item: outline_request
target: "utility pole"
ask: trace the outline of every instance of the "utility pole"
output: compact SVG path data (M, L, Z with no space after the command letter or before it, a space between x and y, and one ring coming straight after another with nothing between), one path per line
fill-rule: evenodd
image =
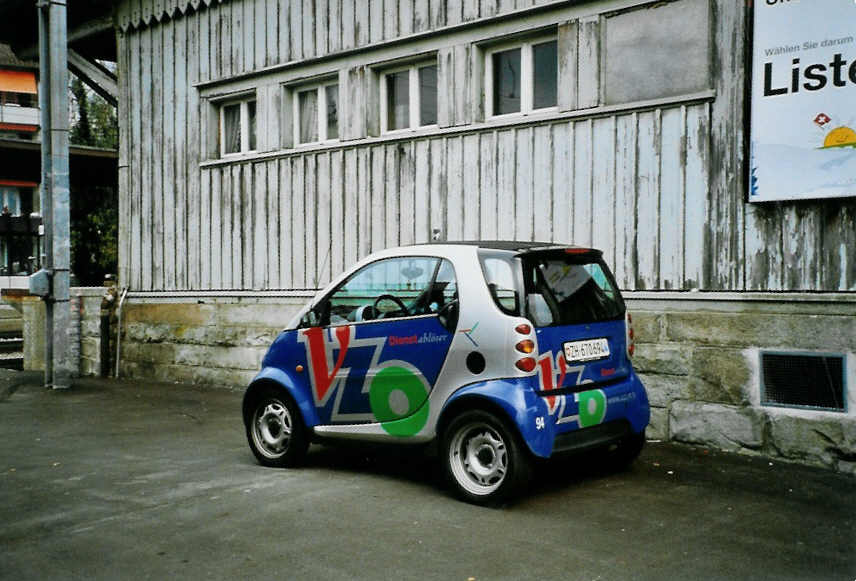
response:
M69 157L69 140L67 22L66 0L36 0L39 19L39 37L41 132L42 169L41 202L45 228L45 268L49 280L48 293L45 297L46 312L45 335L45 386L54 389L65 389L69 387L73 373L69 356L70 298L69 292L70 256Z

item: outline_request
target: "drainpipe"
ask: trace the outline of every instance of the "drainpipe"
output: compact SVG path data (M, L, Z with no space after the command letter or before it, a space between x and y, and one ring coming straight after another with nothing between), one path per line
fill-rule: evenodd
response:
M117 328L116 349L115 372L115 378L119 379L120 352L121 344L121 337L122 311L124 302L128 293L128 289L126 286L122 291L117 310Z
M109 376L110 364L110 320L112 312L116 302L117 287L111 286L106 289L102 297L100 309L100 360L99 371L100 377L105 378Z

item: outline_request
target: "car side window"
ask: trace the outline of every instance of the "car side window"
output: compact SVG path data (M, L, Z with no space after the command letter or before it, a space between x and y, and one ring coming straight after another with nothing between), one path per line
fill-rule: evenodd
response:
M430 313L430 296L440 260L432 257L396 257L377 261L367 265L355 273L327 298L323 307L325 324L336 325L379 319L392 319Z

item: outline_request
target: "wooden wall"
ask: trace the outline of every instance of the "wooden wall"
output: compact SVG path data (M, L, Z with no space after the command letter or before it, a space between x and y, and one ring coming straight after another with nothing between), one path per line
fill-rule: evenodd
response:
M712 96L612 112L596 108L589 114L502 127L467 125L473 118L464 115L457 130L409 139L356 140L307 152L289 150L251 160L202 165L203 110L198 83L424 32L520 10L524 20L533 0L236 0L207 4L132 0L119 6L120 134L120 279L134 290L268 289L315 288L373 249L428 240L435 227L447 238L519 238L591 244L604 249L623 289L796 290L856 290L856 202L848 200L750 205L745 203L744 151L746 18L743 7L729 0L712 0ZM617 4L605 2L552 2L556 7L591 6L594 14ZM467 108L467 94L454 92L444 97ZM585 83L579 93L596 99L597 91Z

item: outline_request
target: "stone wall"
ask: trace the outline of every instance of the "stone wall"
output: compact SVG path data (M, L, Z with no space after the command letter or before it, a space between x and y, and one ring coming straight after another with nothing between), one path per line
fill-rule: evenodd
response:
M123 306L120 374L124 377L170 381L178 381L229 387L245 387L259 370L262 357L273 340L309 298L309 296L268 298L236 297L209 297L192 301L154 302L143 299L130 299Z
M649 392L653 413L647 436L652 437L827 466L845 472L856 472L856 302L855 296L783 295L729 295L716 297L699 293L631 293L628 304L634 318L638 349L633 362ZM761 350L767 350L845 353L849 402L844 413L761 406L759 364Z

